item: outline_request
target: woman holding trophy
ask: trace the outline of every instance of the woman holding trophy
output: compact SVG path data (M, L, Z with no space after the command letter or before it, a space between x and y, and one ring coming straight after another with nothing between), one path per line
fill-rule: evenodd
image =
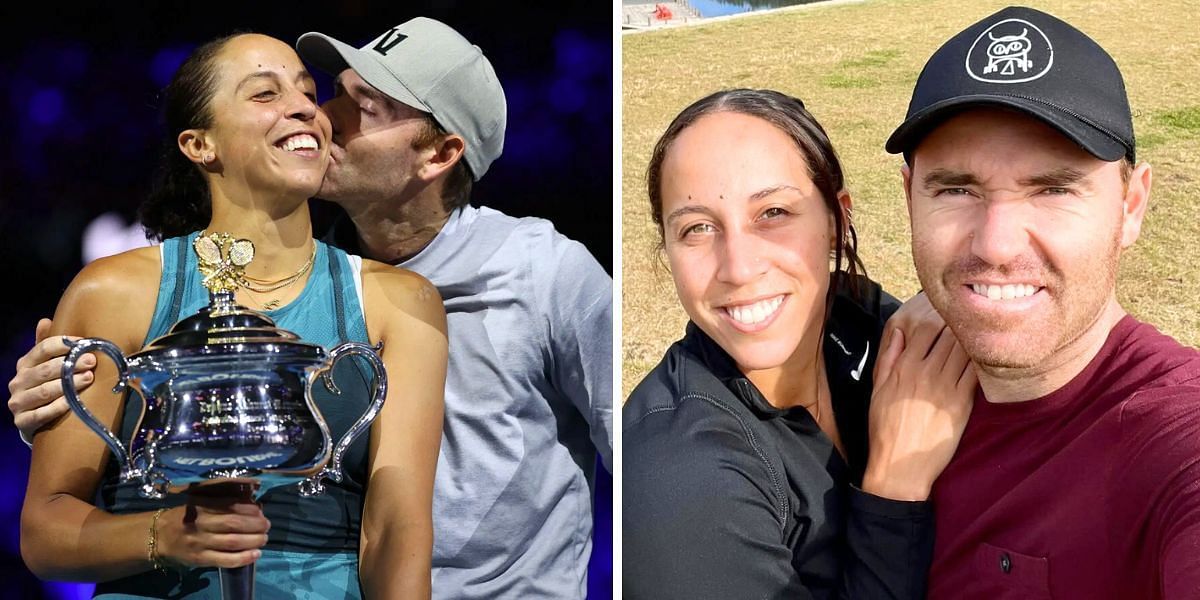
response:
M432 536L432 487L440 441L447 348L444 310L436 289L418 274L344 254L313 239L307 202L319 189L330 158L330 122L315 104L315 83L289 45L264 35L242 34L214 40L194 51L178 70L165 94L168 147L155 191L143 207L142 224L164 241L161 246L134 250L90 263L70 284L53 317L56 331L110 340L125 354L134 353L206 304L204 240L236 239L254 244L233 292L236 303L268 315L281 328L326 348L348 341L383 345L379 355L393 384L371 430L344 453L344 476L315 498L301 498L296 486L276 487L255 501L251 484L213 483L157 501L139 497L137 485L119 479L106 445L77 418L63 418L35 436L30 476L22 516L21 552L30 568L43 579L98 581L97 597L220 597L216 569L257 564L257 585L262 597L429 597ZM103 358L96 367L96 383L80 394L96 419L127 441L137 425L140 400L110 393L118 379L118 367ZM340 439L369 402L371 378L348 368L334 375L340 396L311 391L334 439Z

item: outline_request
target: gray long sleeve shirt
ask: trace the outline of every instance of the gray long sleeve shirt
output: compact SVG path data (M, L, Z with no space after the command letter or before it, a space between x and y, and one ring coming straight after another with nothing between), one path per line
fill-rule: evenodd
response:
M457 209L435 239L416 256L399 265L424 275L436 286L444 300L448 320L449 352L443 439L436 474L433 512L435 533L432 581L434 599L585 598L586 570L591 548L592 519L591 482L597 449L605 465L612 470L612 281L584 246L557 233L550 222L533 218L514 218L487 207Z

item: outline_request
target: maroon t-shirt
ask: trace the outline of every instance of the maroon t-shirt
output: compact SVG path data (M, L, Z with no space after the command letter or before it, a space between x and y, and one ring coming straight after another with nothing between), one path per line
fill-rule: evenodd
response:
M937 532L928 594L931 599L985 598L990 599L1082 598L1105 599L1200 598L1200 350L1183 346L1151 326L1126 316L1114 327L1099 354L1066 386L1038 400L993 405L979 395L956 455L933 488Z

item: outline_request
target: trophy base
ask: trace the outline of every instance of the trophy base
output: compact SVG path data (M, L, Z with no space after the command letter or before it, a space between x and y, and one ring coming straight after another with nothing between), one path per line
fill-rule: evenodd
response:
M208 479L248 479L261 474L261 471L256 469L236 468L218 469L204 473L202 476Z

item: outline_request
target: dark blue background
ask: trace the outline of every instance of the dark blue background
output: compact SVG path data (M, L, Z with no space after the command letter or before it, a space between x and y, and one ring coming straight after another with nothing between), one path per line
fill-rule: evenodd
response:
M447 22L480 47L491 60L506 91L509 107L505 152L475 189L474 201L519 216L550 218L561 232L584 243L611 275L613 206L612 177L612 5L601 2L551 3L423 1L380 3L357 0L334 2L245 2L230 4L200 1L133 6L110 3L35 5L10 3L0 11L5 33L0 39L0 276L4 298L0 314L0 380L11 380L16 359L30 347L37 317L50 316L64 287L83 265L80 240L85 226L100 214L114 212L130 223L148 185L161 132L156 95L189 50L205 40L237 30L259 31L293 43L300 33L316 30L360 46L395 24L421 14ZM20 441L6 410L0 428L0 598L83 598L90 586L41 583L26 571L19 555L19 514L27 476L28 450ZM596 485L596 532L589 586L592 599L612 596L612 478L602 470ZM314 203L317 230L337 211L331 204ZM331 95L328 77L318 75L322 101Z

